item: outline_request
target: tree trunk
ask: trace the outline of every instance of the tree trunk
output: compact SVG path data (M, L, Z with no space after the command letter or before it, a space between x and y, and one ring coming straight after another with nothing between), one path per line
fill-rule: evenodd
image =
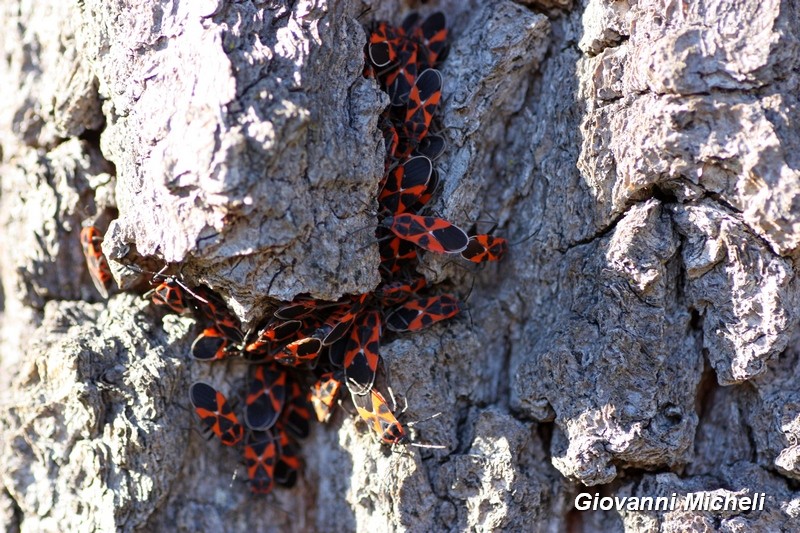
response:
M800 289L797 272L800 255L800 22L796 0L519 0L407 2L350 0L115 2L3 1L0 111L0 275L2 279L0 521L8 531L489 531L768 531L800 529L797 483L800 478ZM261 498L248 494L245 469L237 452L201 437L188 400L188 384L203 379L234 395L244 387L245 364L200 364L188 356L196 328L192 318L164 314L134 292L118 290L105 302L97 294L86 271L78 236L83 222L93 221L105 230L104 252L112 261L178 265L187 280L212 286L247 325L257 322L271 305L303 293L325 300L372 290L379 281L377 248L369 228L385 154L377 117L389 101L373 80L362 77L365 25L380 18L398 24L410 9L446 12L452 37L440 113L448 148L437 165L445 184L433 210L460 225L493 220L513 245L503 262L476 269L428 254L419 272L467 300L468 314L381 346L386 382L406 400L415 442L444 445L444 449L380 446L347 405L303 443L304 470L297 486ZM577 494L608 496L765 495L764 510L579 510ZM134 272L116 264L123 290L134 286Z

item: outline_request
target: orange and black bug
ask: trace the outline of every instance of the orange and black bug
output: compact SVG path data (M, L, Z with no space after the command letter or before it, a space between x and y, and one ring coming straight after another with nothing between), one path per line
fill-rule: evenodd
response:
M286 320L298 320L310 315L315 312L317 308L317 301L309 298L300 298L279 308L274 312L274 316L279 319Z
M274 317L284 320L301 320L306 318L323 309L337 305L336 303L324 302L307 297L298 297L293 301L285 305L278 308L274 313Z
M367 43L366 53L372 68L367 74L366 77L371 77L374 72L374 68L380 68L392 65L396 58L396 53L392 46L387 41Z
M322 347L329 346L345 336L349 330L355 318L355 314L351 312L352 305L348 304L344 304L335 309L333 313L327 317L324 323L314 331L313 336L321 340Z
M499 261L504 256L508 249L508 243L506 239L487 234L479 234L470 237L467 247L460 253L463 258L475 263L480 263L490 261Z
M248 431L245 441L244 450L244 456L248 474L248 483L252 492L256 494L268 494L273 489L275 478L275 468L278 461L279 451L279 444L276 438L268 431Z
M446 447L441 445L423 444L411 442L404 426L398 421L403 412L397 417L389 407L388 403L381 393L372 388L369 395L359 396L351 394L353 402L361 418L366 421L372 431L376 433L381 443L393 446L399 444L408 443L412 446L433 449L442 449ZM437 414L429 418L436 418ZM409 422L408 426L413 425Z
M290 320L286 321L273 319L256 334L256 339L252 341L246 340L244 351L257 354L269 348L271 344L279 342L290 338L301 329L302 322L298 320Z
M324 342L330 333L340 322L343 318L347 316L351 306L351 302L347 301L339 304L334 307L322 318L314 317L314 320L308 320L303 322L303 332L311 331L311 336L320 340L324 346L329 345Z
M343 368L347 347L350 341L349 336L337 341L328 348L329 361L332 366L338 369Z
M428 183L433 171L433 166L431 160L424 156L417 156L409 159L390 172L378 198L380 208L395 215L407 212L418 202L427 189Z
M390 276L400 273L405 268L413 268L417 260L417 249L412 243L395 236L394 236L387 228L379 227L378 230L379 249L381 262L380 269Z
M375 69L379 70L389 68L398 62L397 51L400 42L400 30L391 26L388 22L380 21L375 24L369 36L365 51L369 62Z
M108 262L102 251L101 246L103 239L98 229L94 226L87 226L82 229L80 235L81 244L89 272L92 280L97 290L103 298L108 298L108 291L110 287L112 277Z
M438 188L439 184L439 176L438 172L434 167L432 174L425 192L421 195L417 203L414 207L417 211L418 210L427 204L436 192Z
M409 300L386 316L386 327L394 332L418 331L435 323L455 316L462 310L459 302L454 296L447 294Z
M423 20L419 14L412 13L404 19L401 25L404 38L416 44L419 48L419 54L418 63L421 68L431 68L443 62L449 50L448 35L445 16L442 12L436 12Z
M316 417L319 422L327 422L330 417L341 387L341 381L335 377L334 372L328 372L319 377L317 381L312 386L310 398Z
M403 137L419 142L426 136L441 98L443 80L440 71L433 69L427 69L419 75L409 93L407 106L403 123L401 129Z
M235 318L232 314L218 318L214 325L233 343L238 345L244 339L239 320Z
M287 392L287 377L286 372L272 365L256 365L251 377L246 400L244 420L248 427L255 430L265 430L274 426L280 416L285 404Z
M428 251L438 253L459 253L467 247L469 238L463 230L446 220L441 218L404 213L399 215L387 217L381 223L399 238L413 243L419 247Z
M347 385L351 392L358 395L366 394L371 388L374 382L379 362L379 346L382 331L380 313L373 309L362 314L357 320L350 336L346 349L343 363Z
M298 439L304 439L309 435L312 406L310 405L308 392L301 387L296 381L292 380L289 386L290 394L282 413L277 423L280 429L288 431L290 435Z
M300 447L289 434L286 430L276 428L276 435L279 441L279 452L278 461L275 467L275 481L279 484L285 487L290 488L294 486L297 480L298 473L302 466L302 462L299 456Z
M397 67L392 69L387 73L382 81L391 100L393 106L404 106L408 100L410 92L417 77L417 66L418 48L415 44L404 41L400 46L397 52Z
M238 320L228 309L221 297L207 287L203 286L199 286L193 289L195 296L190 302L197 314L206 318L214 324L221 333L225 336L233 343L239 343L243 340L243 336L240 324Z
M179 314L186 312L189 307L188 296L183 287L176 279L170 276L162 281L159 285L145 295L151 298L152 302L156 305L169 307L171 310Z
M439 158L444 153L446 146L445 139L439 135L428 134L418 143L414 153L425 156L433 161ZM395 151L398 149L395 146Z
M206 361L219 360L225 358L231 353L228 349L229 343L229 338L214 325L204 329L193 342L191 348L191 355L196 359Z
M383 396L378 391L373 388L368 395L361 396L353 394L352 398L357 411L361 418L366 421L372 431L376 433L382 443L392 445L399 444L407 441L408 437L404 428L392 412Z
M341 339L348 333L354 322L371 293L364 293L356 296L349 297L349 301L339 306L327 317L322 325L315 329L313 336L317 338L321 339L322 346L329 346Z
M405 17L401 23L400 29L402 29L403 35L411 35L422 19L422 17L419 13L415 12L411 12Z
M311 364L315 362L322 348L322 341L314 337L303 337L286 344L275 356L275 361L286 366L299 366L305 363Z
M392 306L400 304L426 287L427 283L424 277L417 275L407 280L398 280L383 284L378 287L375 292L375 296L380 303L384 306Z
M190 400L197 414L208 429L220 439L223 444L230 446L237 444L243 437L244 429L230 407L224 395L206 383L196 382L190 388Z
M445 16L442 12L436 12L429 16L419 25L416 24L418 19L414 21L413 27L407 27L406 32L410 38L419 44L420 48L420 56L419 61L422 67L432 68L437 66L446 59L449 50L448 35Z
M302 325L300 331L300 333L297 338L301 338L309 335L324 325L323 316L335 310L342 302L330 302L318 301L318 311L306 317L301 320Z
M388 113L384 111L379 118L379 127L384 135L386 154L386 163L385 170L388 170L390 162L392 161L396 154L399 142L399 136L396 128L389 117Z

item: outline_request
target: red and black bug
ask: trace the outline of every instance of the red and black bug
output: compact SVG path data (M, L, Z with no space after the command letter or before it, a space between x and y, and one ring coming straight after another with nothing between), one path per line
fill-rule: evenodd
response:
M433 69L427 69L419 75L409 93L407 106L403 123L401 128L402 136L418 143L426 136L441 98L443 80L440 71Z
M400 444L407 441L408 437L404 428L392 412L383 396L378 391L373 388L368 395L352 395L353 401L357 411L361 418L366 421L372 431L376 433L382 443L392 445Z
M351 312L352 304L343 304L334 310L325 320L323 324L314 331L313 336L321 341L322 346L329 346L345 336L349 330L355 318L355 314Z
M374 382L379 362L379 348L382 329L381 324L380 313L374 309L366 312L358 318L352 331L345 351L344 364L346 383L351 392L358 395L366 394L371 388Z
M286 366L299 366L305 364L311 364L315 362L322 348L322 341L314 337L302 337L285 345L275 356L275 361Z
M427 134L417 145L415 151L416 154L425 156L433 161L439 158L444 153L446 146L446 142L444 138L439 135ZM398 149L395 146L395 151Z
M409 159L390 172L378 198L380 208L395 215L407 212L418 202L427 189L428 183L433 171L433 166L431 160L424 156L417 156Z
M380 266L381 270L390 277L400 273L405 269L413 269L417 261L417 248L412 243L395 236L387 228L379 227L377 234L380 243L379 248L381 261Z
M274 486L275 476L275 468L278 461L279 451L279 444L276 438L268 431L248 431L245 441L244 452L245 463L248 471L248 482L251 491L256 494L269 494Z
M426 287L427 283L425 278L416 274L407 280L397 280L380 285L375 292L375 296L382 305L388 307L400 304Z
M459 253L467 247L469 238L463 230L446 220L441 218L404 213L396 216L386 217L382 223L399 238L413 243L425 250L437 253Z
M455 316L462 310L459 302L454 296L447 294L409 300L386 316L386 327L394 332L418 331L435 323Z
M391 162L395 157L399 143L399 137L397 129L392 122L388 112L383 112L379 118L379 127L383 133L384 137L386 153L385 166L385 171L388 171Z
M310 315L317 309L317 302L312 299L299 299L279 308L274 312L274 316L279 319L286 320L298 320Z
M390 98L392 106L404 106L408 101L410 92L416 80L418 72L417 67L418 47L414 44L407 41L403 41L397 51L397 68L394 68L387 72L383 80L386 91Z
M414 26L406 29L406 33L411 39L419 44L420 48L420 54L419 61L422 68L434 68L440 64L445 60L449 50L448 33L445 16L442 12L436 12L425 19L420 25L415 24L419 19L415 20Z
M373 68L373 73L375 68L387 67L393 64L396 59L396 52L388 42L384 41L380 42L369 43L366 48L366 53L370 63ZM370 76L374 74L367 74Z
M279 447L280 453L274 470L276 482L284 487L291 488L296 484L298 473L302 466L302 462L299 456L300 447L289 434L286 430L276 428L276 435L279 441Z
M189 309L189 304L188 299L191 298L176 278L170 276L165 279L157 286L145 295L151 298L152 302L156 305L169 307L174 313L182 314Z
M287 373L273 365L256 365L249 382L248 393L246 397L246 403L244 419L246 425L250 428L256 430L265 430L274 426L280 416L285 404L287 392Z
M220 360L228 356L231 352L228 350L230 341L227 336L220 331L215 325L204 329L193 342L191 348L191 355L196 359L206 361Z
M349 297L346 302L336 307L326 319L323 324L314 330L313 337L320 339L323 347L331 345L343 338L349 331L368 298L370 297L370 293L365 293L355 296Z
M301 329L302 323L300 320L291 320L285 321L277 319L273 319L256 334L256 339L251 341L246 340L244 350L249 353L258 354L264 351L269 351L269 347L273 344L290 338Z
M313 384L310 397L314 411L318 421L323 423L327 422L331 415L341 387L341 381L335 377L334 372L328 372L319 377L317 381Z
M80 235L80 239L88 270L93 283L100 294L104 298L108 298L108 291L111 285L111 271L107 260L102 251L101 247L103 239L98 229L94 226L87 226L82 229Z
M349 337L344 337L333 344L328 349L329 361L332 366L337 369L342 369L344 365L345 355L350 341Z
M289 434L298 439L304 439L310 434L310 424L312 413L312 407L309 400L309 394L296 381L292 380L289 387L290 391L289 398L278 421L278 427L289 432Z
M417 203L414 207L417 211L427 204L436 192L439 186L439 176L438 172L434 167L432 174L425 192L421 195Z
M192 289L196 296L189 301L198 316L204 317L215 325L220 332L229 339L232 343L237 344L243 340L243 336L240 324L237 318L230 312L222 298L206 286L201 285Z
M488 234L479 234L470 237L467 247L460 253L463 258L475 263L480 263L490 261L499 261L504 256L508 249L508 243L506 239Z
M370 64L378 71L389 68L397 63L398 59L398 48L400 45L401 31L384 21L381 21L374 24L369 36L365 52Z
M244 430L223 394L204 382L196 382L190 388L190 400L194 407L195 411L207 428L221 440L223 444L230 446L237 444L243 438Z
M405 17L401 23L400 27L404 36L410 36L418 25L422 18L420 14L416 12L411 12Z
M218 318L214 325L234 344L239 344L244 339L239 320L231 314L223 318Z

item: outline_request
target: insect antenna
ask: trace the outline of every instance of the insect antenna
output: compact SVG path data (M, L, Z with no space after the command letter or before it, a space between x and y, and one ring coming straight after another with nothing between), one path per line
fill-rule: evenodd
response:
M172 280L194 298L203 303L208 304L208 300L202 297L190 289L178 276L174 275L164 274L165 270L169 269L169 265L165 265L160 271L156 272L143 269L137 265L133 264L126 264L123 266L139 274L152 274L151 283L155 283L156 279L167 280Z
M409 445L412 446L419 448L434 449L445 449L448 447L444 445L426 444L420 443L410 442Z
M356 21L357 20L361 21L361 18L365 15L373 10L373 6L369 5L356 17Z
M509 247L515 246L519 244L521 244L529 240L535 236L542 230L541 225L537 230L525 237L518 241L512 242L514 243L509 243Z

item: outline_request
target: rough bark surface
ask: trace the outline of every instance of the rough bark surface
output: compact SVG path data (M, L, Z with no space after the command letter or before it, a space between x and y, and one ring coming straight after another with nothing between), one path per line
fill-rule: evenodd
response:
M460 531L464 530L793 531L800 529L800 374L800 132L800 7L795 0L512 0L410 2L345 0L141 2L3 0L0 21L0 252L0 525L8 531ZM379 279L370 224L385 151L376 118L388 101L373 81L362 78L364 23L375 18L399 22L409 9L446 12L454 44L444 68L442 118L449 149L437 164L446 182L435 211L463 225L491 218L514 245L505 262L474 271L428 256L421 273L469 296L470 314L382 346L390 386L409 400L406 420L427 420L414 427L416 441L446 445L444 449L385 449L344 409L303 443L305 470L297 487L261 499L248 495L239 456L199 436L187 397L188 384L200 378L232 392L243 387L244 365L202 365L187 357L195 322L159 312L135 294L120 292L101 302L86 273L77 234L87 219L107 228L103 250L114 260L137 254L154 265L180 264L187 279L216 288L245 323L260 319L269 304L303 293L327 299L373 289ZM576 511L572 502L582 490L611 496L766 492L764 512ZM116 269L124 287L133 281L131 270Z

